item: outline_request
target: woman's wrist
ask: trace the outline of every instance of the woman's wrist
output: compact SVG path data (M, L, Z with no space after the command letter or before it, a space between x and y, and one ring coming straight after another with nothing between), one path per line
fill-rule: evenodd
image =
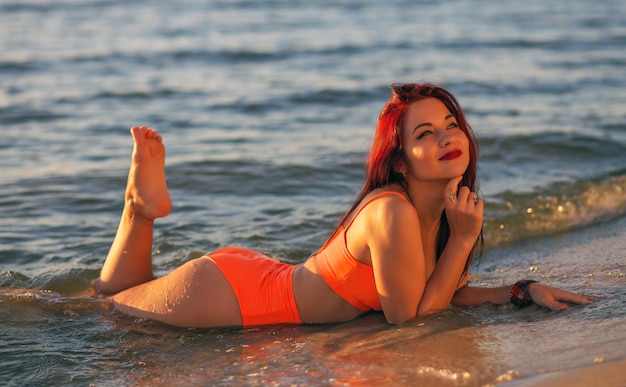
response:
M471 253L474 248L477 240L459 236L453 236L451 235L446 246L447 247L453 246L455 251L457 251L462 257L466 258Z
M528 290L531 284L536 283L537 281L525 279L518 281L512 286L510 294L510 300L516 307L520 308L525 307L531 305L533 301L529 294Z

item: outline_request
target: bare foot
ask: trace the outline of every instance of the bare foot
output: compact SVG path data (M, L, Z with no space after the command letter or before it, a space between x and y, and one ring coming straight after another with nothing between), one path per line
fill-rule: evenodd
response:
M171 201L167 187L164 168L165 164L165 148L162 142L162 137L154 130L143 126L130 128L134 142L134 146L125 197L127 206L131 209L133 214L151 220L168 215L171 209Z

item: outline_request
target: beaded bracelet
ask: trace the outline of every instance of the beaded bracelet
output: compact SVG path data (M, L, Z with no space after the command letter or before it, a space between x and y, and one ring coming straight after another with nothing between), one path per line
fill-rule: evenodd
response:
M516 307L520 308L528 306L534 302L527 295L527 290L529 285L533 283L538 282L533 280L521 280L516 282L513 286L511 290L511 295L510 300Z

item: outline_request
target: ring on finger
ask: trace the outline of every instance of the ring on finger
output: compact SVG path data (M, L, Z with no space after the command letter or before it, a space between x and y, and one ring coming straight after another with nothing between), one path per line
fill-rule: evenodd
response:
M457 198L457 194L454 192L450 192L452 193L446 193L446 197L454 204Z

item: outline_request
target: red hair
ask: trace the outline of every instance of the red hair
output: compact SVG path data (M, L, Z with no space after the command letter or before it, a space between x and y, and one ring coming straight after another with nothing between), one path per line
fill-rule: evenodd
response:
M408 107L415 102L428 98L435 98L442 102L454 116L461 130L466 134L469 144L469 164L464 174L460 185L469 187L471 191L478 191L477 172L478 144L475 134L465 117L464 113L455 97L447 90L437 85L425 83L426 84L395 84L391 86L392 94L380 113L376 130L366 166L367 171L364 183L351 208L344 214L339 223L340 226L359 205L364 198L375 189L394 183L398 184L407 190L408 186L405 177L395 169L404 162L404 156L402 138L402 129ZM439 231L437 251L437 260L441 254L449 238L450 230L444 210ZM482 230L476 242L482 244ZM473 256L473 251L468 258L467 269ZM333 238L339 227L333 233L329 240Z

